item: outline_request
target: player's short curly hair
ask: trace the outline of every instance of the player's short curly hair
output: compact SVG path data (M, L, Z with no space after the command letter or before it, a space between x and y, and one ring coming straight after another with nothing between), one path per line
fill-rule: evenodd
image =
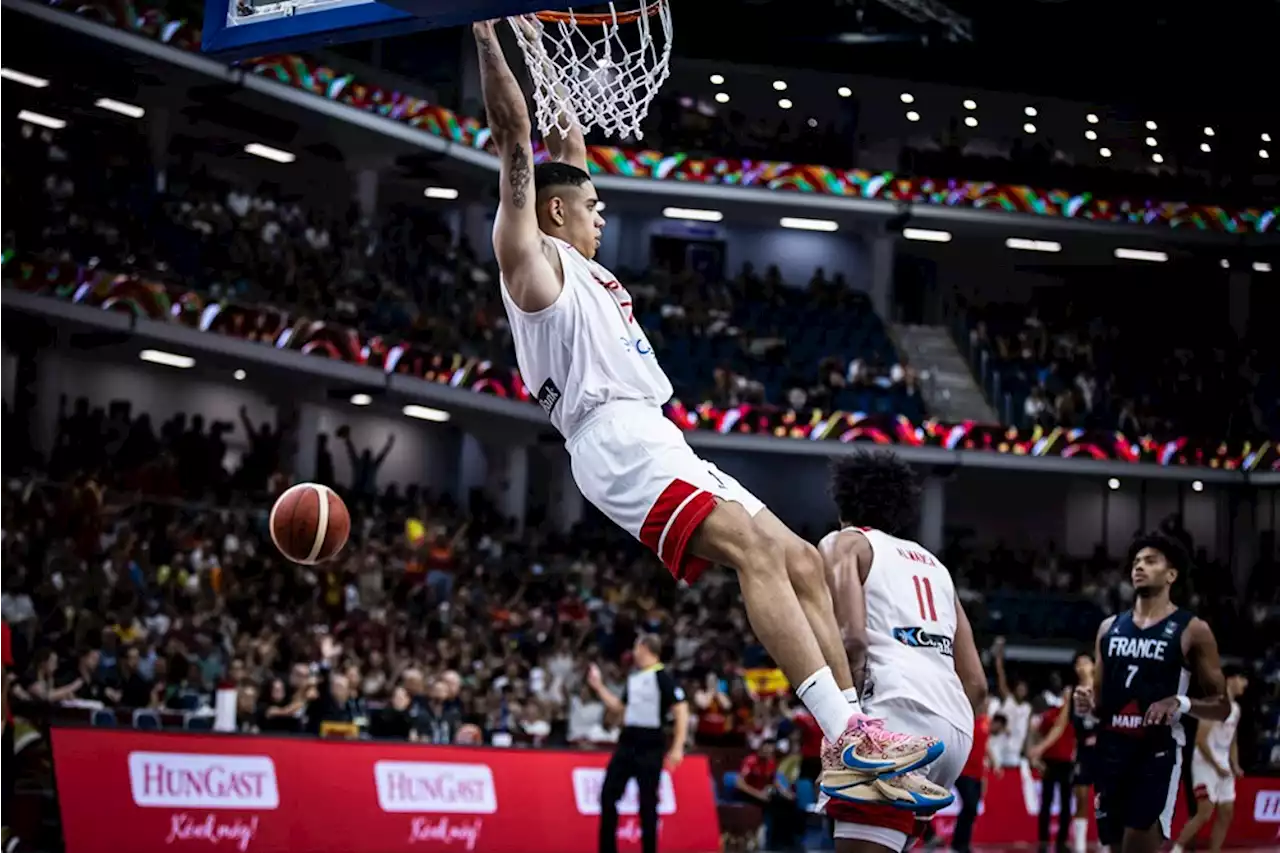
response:
M1151 548L1161 553L1170 567L1178 571L1180 580L1190 574L1193 567L1193 562L1188 548L1176 537L1168 535L1160 531L1140 534L1132 541L1128 550L1126 565L1131 567L1139 552L1145 548Z
M882 451L857 451L835 459L831 467L830 493L837 507L841 523L872 528L896 536L910 536L919 522L921 489L919 480L912 468L893 453Z

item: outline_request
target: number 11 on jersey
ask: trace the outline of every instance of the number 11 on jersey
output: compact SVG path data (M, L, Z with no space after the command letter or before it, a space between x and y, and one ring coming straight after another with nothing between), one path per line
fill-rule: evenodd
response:
M922 620L937 621L937 617L930 578L926 577L913 576L913 582Z

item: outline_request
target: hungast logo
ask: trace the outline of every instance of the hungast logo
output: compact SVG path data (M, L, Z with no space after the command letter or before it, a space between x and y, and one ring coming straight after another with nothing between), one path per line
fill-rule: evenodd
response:
M1256 793L1254 805L1254 821L1260 823L1280 823L1280 790L1260 790Z
M130 752L128 758L132 797L138 806L156 808L271 810L279 807L279 795L273 760L266 756L139 752Z
M606 771L602 768L591 768L579 767L572 770L572 777L576 803L579 813L586 816L598 816L600 811L601 792ZM671 776L665 769L662 774L659 789L659 804L658 811L660 815L674 814L677 809L676 797ZM627 786L623 796L617 806L619 814L624 816L637 815L639 811L638 787L633 779Z
M497 801L492 772L488 765L434 762L378 761L373 765L379 805L384 812L405 813L494 814L497 810Z

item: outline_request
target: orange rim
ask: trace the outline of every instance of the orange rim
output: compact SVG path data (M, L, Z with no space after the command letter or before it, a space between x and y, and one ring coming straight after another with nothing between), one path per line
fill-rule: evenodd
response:
M535 13L535 17L544 22L565 23L571 23L580 26L602 26L615 23L622 24L635 22L641 18L656 15L667 0L655 0L657 1L629 12L610 13L576 14L570 11L545 11Z

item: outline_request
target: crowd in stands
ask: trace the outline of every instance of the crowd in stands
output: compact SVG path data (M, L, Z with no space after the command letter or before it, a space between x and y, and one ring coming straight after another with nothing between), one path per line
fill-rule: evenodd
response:
M291 564L276 554L265 531L271 495L283 489L288 426L205 424L198 416L178 417L157 427L122 401L103 410L77 399L64 406L49 459L5 457L3 614L17 645L16 697L26 703L206 714L220 685L238 690L237 726L244 731L318 732L333 723L354 726L361 736L444 742L585 745L609 743L617 732L583 679L590 663L601 664L608 684L619 686L636 632L655 631L668 640L667 657L694 704L694 745L752 747L790 735L795 708L786 696L756 693L749 671L772 666L749 628L731 573L713 572L688 589L677 589L642 549L610 526L589 523L565 534L532 523L522 535L479 493L464 501L418 488L377 489L377 448L345 447L355 461L351 483L338 483L354 515L352 540L339 559L314 568ZM1103 550L1083 561L1047 548L1025 553L956 537L943 550L979 638L1007 635L1087 646L1101 617L1132 601L1125 572ZM1246 764L1280 763L1280 658L1257 659L1258 649L1272 648L1280 615L1273 566L1260 566L1247 598L1232 587L1229 572L1202 555L1189 603L1213 623L1225 655L1241 654L1258 668ZM1032 666L1025 676L1042 688L1067 675ZM315 466L334 470L328 444L321 442ZM226 453L226 436L231 433L246 453Z
M1280 434L1280 409L1274 373L1268 366L1277 363L1274 341L1242 338L1190 314L1175 318L1163 312L1127 315L1125 311L1094 312L1087 289L1071 288L1078 301L1056 309L1051 305L984 305L973 310L967 345L981 375L981 357L986 356L988 391L1008 421L1022 427L1081 427L1120 431L1128 435L1182 435L1205 440L1244 439Z
M17 260L37 257L130 273L244 304L283 309L448 354L456 353L515 366L510 336L496 287L497 269L464 239L455 240L444 220L427 210L393 206L374 221L341 203L330 210L309 209L272 186L253 187L192 167L177 144L160 192L150 165L126 154L140 139L63 132L55 136L29 128L6 152L6 184L33 201L29 216L7 225L6 240ZM915 372L902 365L864 295L850 288L840 273L829 279L818 269L807 291L786 285L774 266L760 273L747 266L732 278L658 265L642 273L623 271L648 332L665 351L664 363L682 399L730 405L762 403L904 413L918 419L924 411Z

